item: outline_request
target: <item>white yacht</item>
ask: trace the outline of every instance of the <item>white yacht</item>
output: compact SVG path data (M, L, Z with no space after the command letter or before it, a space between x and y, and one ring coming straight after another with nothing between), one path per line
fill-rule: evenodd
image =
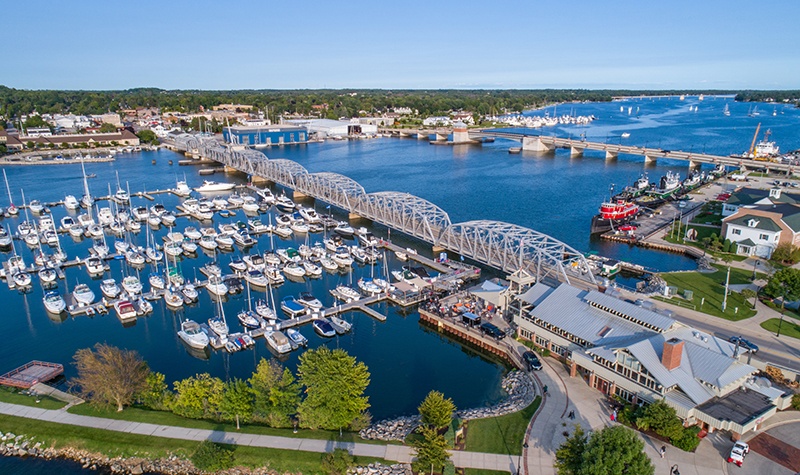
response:
M202 193L207 192L218 192L229 191L233 189L236 185L232 183L221 183L208 180L205 180L202 186L195 188L195 191Z
M191 189L185 180L180 180L176 182L176 187L172 191L175 195L183 197L191 195Z
M61 295L56 291L50 291L45 294L43 300L45 306L48 312L56 315L62 313L66 308L66 303Z
M121 291L114 278L103 280L101 287L101 291L104 296L109 299L115 299L119 295Z
M273 331L265 333L265 338L269 347L275 351L280 354L284 354L290 352L292 348L289 339L282 332L278 331Z
M260 270L254 269L250 269L244 276L245 280L251 285L255 287L265 288L269 283L268 279Z
M80 207L80 203L74 195L66 195L65 199L64 200L64 205L66 209L71 210L76 210Z
M181 323L181 329L178 333L178 336L188 345L193 348L202 349L206 348L209 343L209 338L195 321L190 320L186 320Z
M102 259L96 256L91 256L84 261L87 271L91 275L99 275L105 273L105 268L104 263Z
M82 283L77 285L73 291L73 296L76 301L79 305L89 305L93 303L95 299L95 295L93 291L85 284Z
M209 292L215 295L220 296L226 295L228 291L228 287L223 281L221 277L217 275L211 275L206 286Z
M302 292L299 297L296 301L302 305L309 308L314 309L321 309L323 305L321 301L313 296L310 292Z
M313 208L300 207L298 210L300 214L307 223L312 224L319 224L322 220Z
M137 312L135 307L132 302L126 299L122 299L114 303L114 307L119 319L124 322L131 320L135 320L137 316Z
M142 289L142 285L139 279L135 276L128 276L123 279L122 284L123 289L129 294L134 295L141 293Z
M286 330L286 334L293 346L299 347L303 347L307 346L308 342L307 338L300 333L298 329L290 328Z
M241 206L243 210L247 213L253 214L259 212L259 206L257 200L251 196L247 196L242 199L244 200Z

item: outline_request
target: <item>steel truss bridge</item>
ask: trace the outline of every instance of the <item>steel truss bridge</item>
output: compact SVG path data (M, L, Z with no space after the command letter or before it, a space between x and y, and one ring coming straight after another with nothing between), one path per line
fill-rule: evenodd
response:
M595 285L597 283L585 256L567 244L535 230L503 222L486 220L452 223L447 212L427 200L407 193L391 191L367 193L360 184L346 176L330 172L310 173L297 162L284 159L269 159L260 152L245 148L239 149L224 146L213 139L184 134L167 140L169 147L192 155L210 159L249 175L262 178L340 208L353 215L366 218L429 243L435 247L447 250L508 273L524 270L538 279L550 277L569 283L574 279Z

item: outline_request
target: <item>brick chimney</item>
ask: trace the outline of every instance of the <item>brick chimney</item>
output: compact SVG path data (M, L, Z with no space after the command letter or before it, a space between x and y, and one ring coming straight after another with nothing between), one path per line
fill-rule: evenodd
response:
M684 342L676 338L672 338L664 342L662 357L662 364L670 371L680 366Z

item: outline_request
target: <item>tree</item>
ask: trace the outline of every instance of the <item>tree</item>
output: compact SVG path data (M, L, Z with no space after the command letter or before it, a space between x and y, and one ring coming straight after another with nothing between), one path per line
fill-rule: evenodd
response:
M240 429L240 420L247 422L252 418L253 410L253 394L252 389L242 380L237 378L224 384L222 398L220 404L220 411L222 419L229 421L235 420L237 429Z
M78 375L73 381L74 385L79 388L79 393L90 401L103 405L115 405L118 411L122 411L125 405L130 405L136 394L144 389L149 372L149 368L136 351L119 349L113 346L98 343L94 347L94 351L89 348L78 350L74 356L74 363L77 369Z
M654 470L653 464L644 452L644 443L632 430L620 425L615 425L592 433L581 455L581 465L574 475L654 475Z
M101 133L112 133L117 132L117 128L114 124L108 123L104 123L100 126L99 131Z
M158 138L155 133L151 130L147 129L143 129L138 133L136 134L140 141L146 143L157 145L159 144Z
M197 449L190 457L193 464L199 469L209 472L214 472L227 469L233 466L234 460L233 448L230 446L212 442L208 439L199 444Z
M272 427L287 427L291 425L290 416L296 413L300 398L300 386L290 371L282 367L279 362L262 359L259 363L255 371L249 380L254 395L253 418L257 420L269 423Z
M169 389L166 383L164 374L157 372L150 372L147 377L144 388L137 394L136 399L138 403L153 409L160 410L165 410L169 409L174 395Z
M741 294L746 300L753 298L753 309L755 309L756 305L756 301L757 293L751 289L748 288L742 289Z
M172 407L173 412L184 417L193 418L218 419L223 395L223 382L218 378L211 377L207 372L173 383L177 394Z
M580 425L576 424L574 432L566 440L555 452L555 465L559 475L576 475L581 468L582 460L582 456L586 448L587 442L587 437Z
M441 429L449 426L452 421L452 416L455 409L455 405L450 398L445 398L443 393L434 390L429 393L417 409L422 417L422 423L433 427L437 429Z
M449 458L448 445L444 435L439 434L437 430L431 427L421 426L418 430L422 437L412 442L416 452L416 458L412 463L412 469L418 473L424 473L430 470L439 470L440 472Z
M322 468L327 475L346 475L348 470L354 464L354 458L346 449L335 449L331 452L325 453L322 458Z
M772 275L763 290L765 294L772 298L785 297L790 301L800 299L800 270L788 267L776 272Z
M779 263L786 263L793 264L793 255L796 251L795 247L788 243L781 243L774 249L770 257L771 261Z
M331 350L324 346L317 349L307 351L300 356L297 370L299 382L305 387L305 399L299 404L298 413L304 426L311 428L336 429L340 431L351 424L357 417L369 408L368 398L363 394L370 382L370 374L366 365L360 362L341 349Z
M652 430L662 437L671 439L679 436L683 427L680 420L677 416L675 409L668 405L662 399L645 407L636 419L636 424L638 428L645 431Z
M40 128L45 127L49 128L49 124L39 115L32 115L27 118L23 125L25 129L32 128Z

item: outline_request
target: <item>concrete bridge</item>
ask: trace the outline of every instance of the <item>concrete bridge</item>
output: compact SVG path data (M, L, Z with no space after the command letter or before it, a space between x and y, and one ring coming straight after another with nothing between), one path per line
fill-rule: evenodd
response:
M386 191L367 193L360 184L348 177L330 172L310 173L299 163L284 159L268 159L264 154L250 149L225 146L211 138L186 134L168 139L170 148L200 158L214 160L231 169L292 189L295 197L310 197L330 204L348 212L351 219L363 218L371 220L431 244L435 254L446 250L509 273L523 271L539 279L549 277L570 283L597 284L592 268L583 254L565 243L537 231L508 223L487 220L452 223L448 213L435 204L424 199L404 192Z
M418 127L416 128L380 128L379 132L385 135L400 137L407 137L416 138L419 140L429 140L431 136L435 136L435 140L441 141L446 140L449 135L453 133L452 127Z
M644 157L645 162L655 162L661 158L675 159L687 161L690 167L696 167L703 163L736 167L742 170L764 169L774 172L792 173L794 167L786 164L764 161L760 161L739 157L722 156L703 153L667 150L656 148L588 141L581 139L564 138L520 132L508 132L489 129L476 129L468 131L471 138L477 139L489 137L513 140L521 143L523 150L539 152L552 152L556 149L569 149L571 156L582 156L585 150L604 151L606 159L615 159L620 154L638 155Z

